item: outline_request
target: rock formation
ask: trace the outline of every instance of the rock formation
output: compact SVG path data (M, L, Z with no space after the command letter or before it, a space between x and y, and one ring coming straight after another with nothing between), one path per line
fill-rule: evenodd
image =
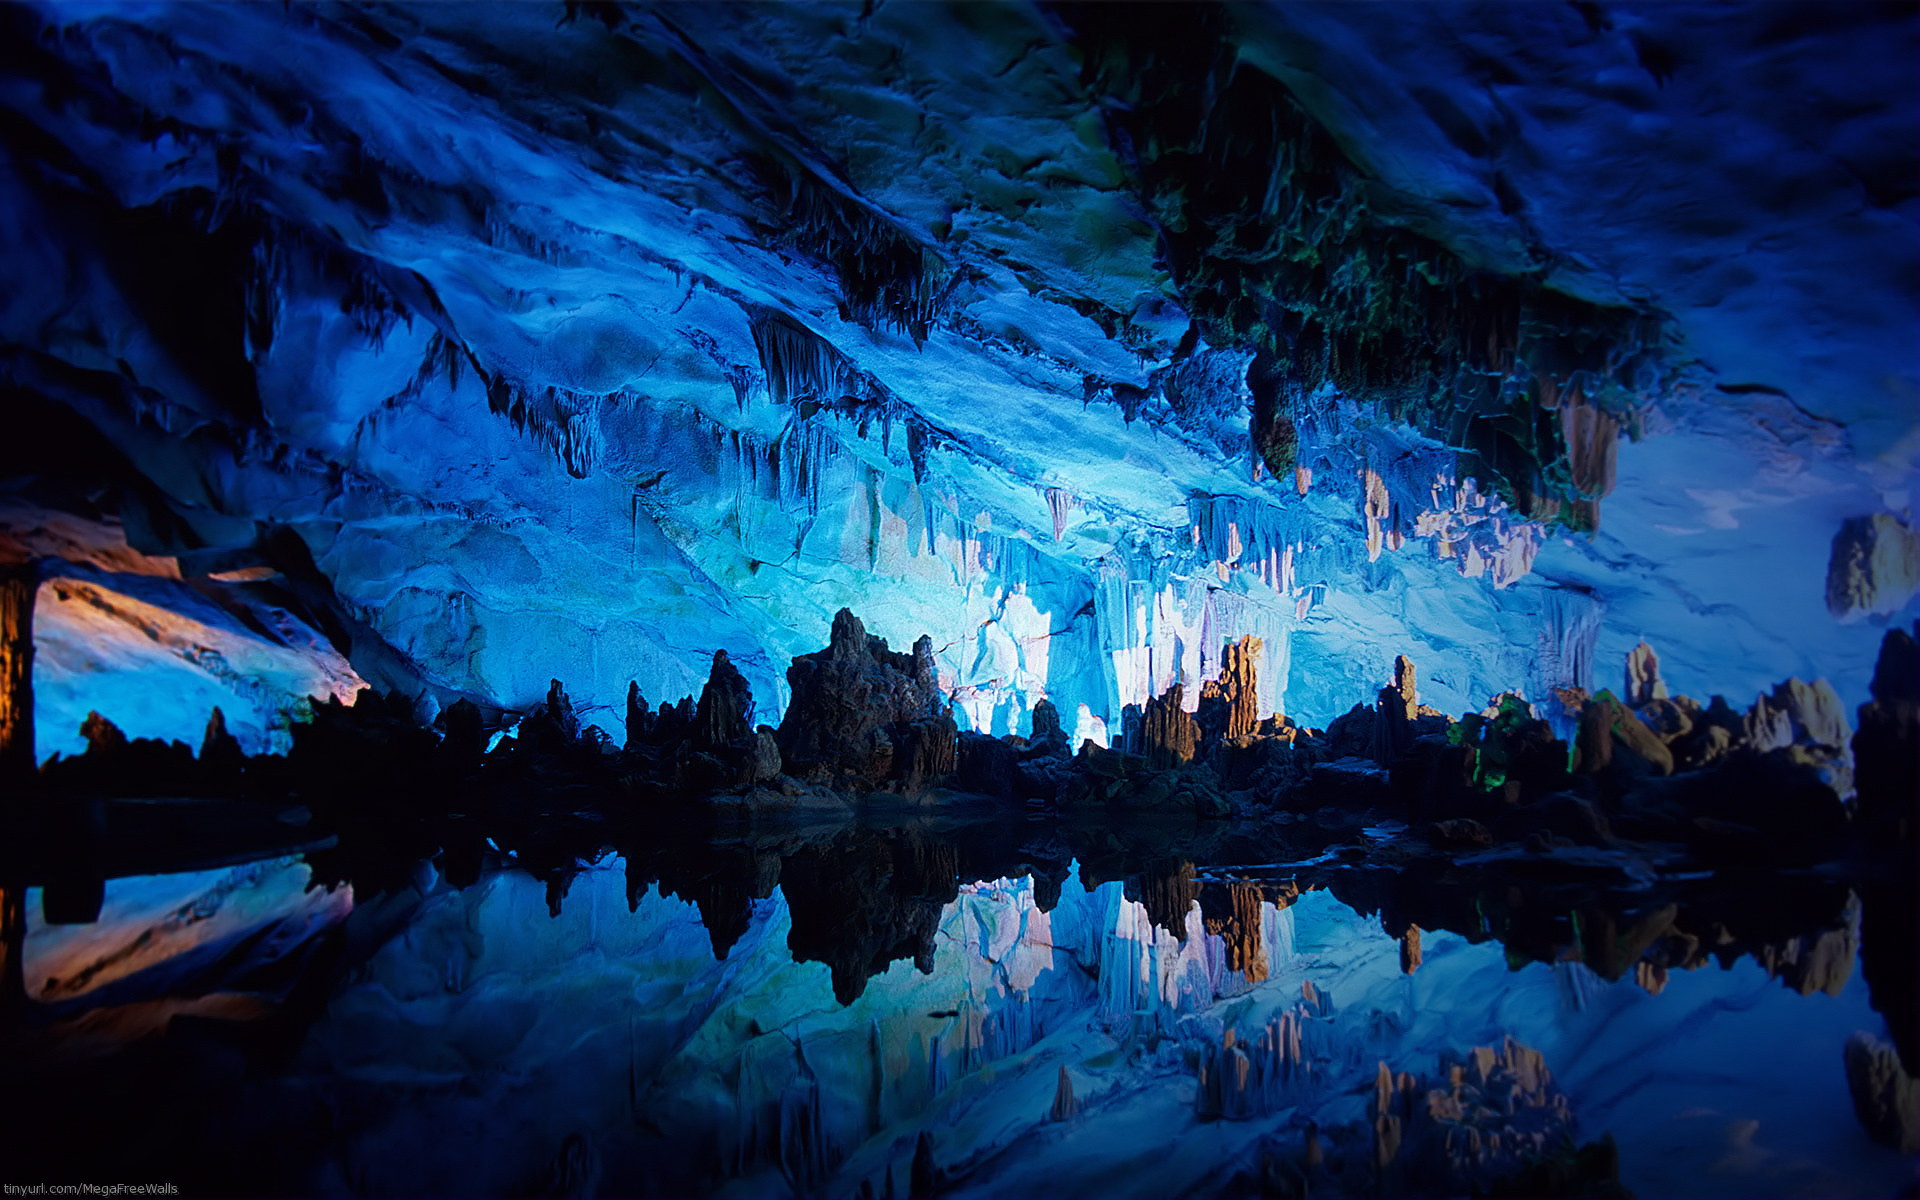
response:
M892 653L883 638L869 636L858 618L844 608L835 615L827 649L795 658L787 673L792 697L777 734L789 774L823 771L875 784L893 773L897 741L905 741L914 725L946 719L945 702L937 683L930 639L921 637L910 654Z
M1874 1140L1906 1153L1920 1152L1920 1082L1905 1072L1893 1046L1869 1034L1858 1031L1846 1042L1843 1058L1848 1088L1858 1120Z
M1048 1120L1057 1123L1070 1120L1079 1113L1080 1102L1076 1096L1067 1067L1063 1063L1059 1069L1054 1099L1048 1113Z
M1825 593L1829 613L1847 623L1864 617L1898 612L1920 589L1920 536L1900 518L1887 512L1847 519L1835 535L1830 552Z
M1148 700L1141 718L1139 736L1141 751L1150 766L1161 768L1177 767L1193 760L1199 739L1199 728L1192 717L1183 710L1183 686L1175 682L1160 696Z
M38 765L35 750L33 672L33 616L40 575L36 563L0 561L0 778L12 790L32 776Z
M1628 655L1625 670L1625 702L1636 709L1668 697L1668 690L1660 675L1658 658L1651 646L1641 641Z
M712 750L729 747L749 736L752 728L751 720L753 701L750 688L745 679L731 663L725 649L714 652L710 676L703 689L696 712L698 742L705 749Z
M1254 733L1262 718L1259 711L1257 673L1263 649L1261 639L1247 636L1224 646L1220 675L1203 683L1195 716L1204 737L1210 741L1238 739Z

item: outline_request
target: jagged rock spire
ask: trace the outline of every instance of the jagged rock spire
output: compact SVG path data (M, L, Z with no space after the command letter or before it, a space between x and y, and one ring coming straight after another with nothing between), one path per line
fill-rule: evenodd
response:
M715 650L710 675L701 695L696 714L696 721L700 740L705 748L712 749L730 745L748 736L752 730L751 717L753 701L749 684L732 664L726 650Z

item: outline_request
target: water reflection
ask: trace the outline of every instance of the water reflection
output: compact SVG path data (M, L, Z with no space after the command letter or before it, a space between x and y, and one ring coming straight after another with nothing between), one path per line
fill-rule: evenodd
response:
M1640 1194L1886 1194L1912 1175L1911 1160L1871 1144L1853 1117L1840 1056L1853 1030L1882 1030L1857 972L1861 905L1850 889L1818 878L1662 879L1633 864L1544 871L1532 860L1449 861L1395 852L1391 835L1275 847L1211 825L1021 826L912 818L856 825L703 831L604 853L594 837L519 842L442 828L427 858L358 853L351 838L310 858L108 885L99 924L32 928L24 981L41 1014L64 1022L8 1035L13 1091L40 1100L14 1133L21 1162L93 1160L206 1188L247 1193L729 1195L1159 1195L1454 1194L1509 1186L1524 1194L1601 1194L1618 1179Z

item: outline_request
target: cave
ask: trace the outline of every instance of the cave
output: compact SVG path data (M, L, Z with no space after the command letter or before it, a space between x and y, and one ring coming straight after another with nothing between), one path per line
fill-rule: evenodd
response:
M601 0L246 4L20 1L0 14L0 1011L0 1180L10 1194L469 1197L1874 1196L1911 1193L1920 1163L1920 91L1920 10L1907 0L1663 0L623 3Z

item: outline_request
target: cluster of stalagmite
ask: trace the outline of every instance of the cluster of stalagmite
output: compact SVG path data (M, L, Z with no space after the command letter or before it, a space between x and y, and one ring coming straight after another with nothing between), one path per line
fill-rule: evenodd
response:
M1325 1084L1325 1070L1331 1053L1329 1027L1334 1011L1330 996L1305 981L1301 1000L1260 1028L1252 1042L1243 1041L1232 1027L1224 1031L1220 1044L1202 1046L1195 1096L1196 1114L1202 1119L1249 1119L1269 1115Z
M1541 1053L1507 1037L1499 1048L1477 1047L1463 1057L1443 1055L1436 1076L1420 1078L1379 1063L1372 1108L1373 1165L1380 1188L1387 1194L1487 1194L1488 1189L1506 1189L1515 1194L1618 1194L1617 1159L1607 1142L1575 1150L1574 1119L1566 1097L1555 1085Z

